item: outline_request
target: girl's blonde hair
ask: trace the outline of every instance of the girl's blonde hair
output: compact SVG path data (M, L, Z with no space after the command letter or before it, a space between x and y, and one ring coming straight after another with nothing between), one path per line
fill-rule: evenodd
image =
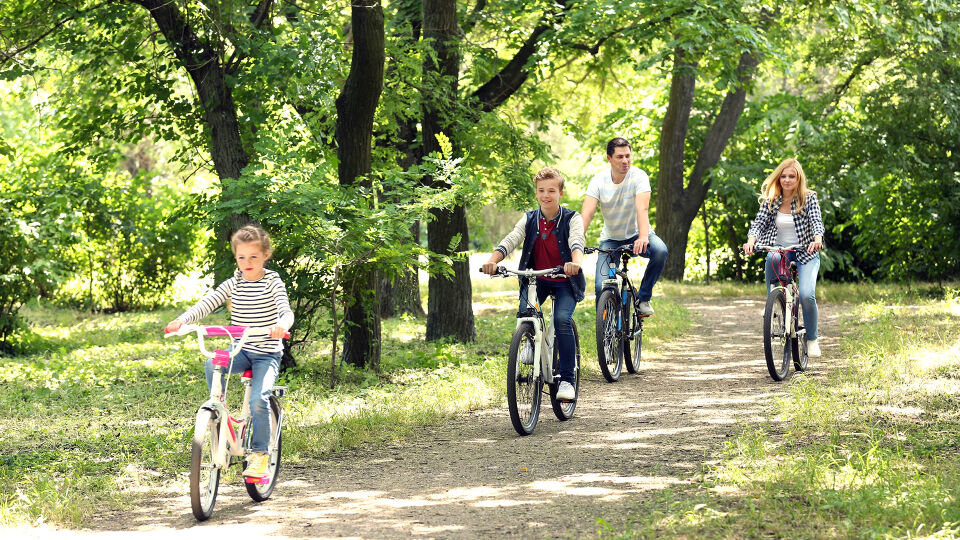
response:
M766 178L761 187L761 191L758 200L761 204L766 204L772 207L778 197L782 196L782 189L779 180L784 170L789 167L793 167L797 174L798 180L798 184L794 194L794 200L797 201L797 212L802 212L807 198L812 191L808 189L806 177L801 165L796 158L789 158L782 161L774 171Z
M559 187L561 191L564 190L565 178L559 170L550 167L546 167L537 172L534 178L535 185L537 185L539 181L549 179L555 179L559 180Z
M266 258L269 259L272 253L270 238L266 231L260 227L255 225L247 225L235 231L231 237L231 250L236 254L236 246L240 244L255 243L259 243Z

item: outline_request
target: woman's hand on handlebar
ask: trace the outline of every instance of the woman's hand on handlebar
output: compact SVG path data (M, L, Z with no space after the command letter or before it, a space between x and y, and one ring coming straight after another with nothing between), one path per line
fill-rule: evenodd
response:
M165 332L168 333L176 332L182 326L182 322L175 320L168 323L165 328Z
M817 252L823 248L822 240L819 240L815 237L813 242L808 245L806 250L808 254L813 254Z

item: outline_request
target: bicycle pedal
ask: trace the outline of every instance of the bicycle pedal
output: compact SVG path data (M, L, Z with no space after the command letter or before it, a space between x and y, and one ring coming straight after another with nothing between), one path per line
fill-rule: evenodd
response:
M287 388L286 386L274 386L271 391L271 394L276 397L280 398L284 397L286 392Z
M245 483L250 484L261 484L261 485L270 483L270 476L264 476L262 477L245 477Z

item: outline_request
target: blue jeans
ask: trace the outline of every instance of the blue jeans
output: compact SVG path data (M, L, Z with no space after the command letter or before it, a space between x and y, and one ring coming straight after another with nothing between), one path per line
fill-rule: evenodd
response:
M553 308L555 331L555 345L559 354L560 381L574 383L576 342L573 330L572 316L577 303L569 280L560 282L537 279L537 301L541 305L551 293L555 296ZM520 311L526 309L526 287L521 294Z
M664 243L652 230L649 235L649 244L644 252L639 255L649 260L648 264L637 292L638 301L649 301L652 296L652 290L663 271L668 254L668 248ZM608 278L609 254L598 253L595 278L595 292L598 301L600 294L603 280ZM625 245L633 245L638 235L626 240L603 240L599 246L603 249L611 249Z
M232 367L230 373L241 373L248 369L252 369L251 391L250 398L252 441L251 451L267 453L270 441L270 425L269 398L278 374L282 353L257 353L241 350L233 360ZM206 378L208 385L208 390L212 386L213 374L213 366L212 361L208 360L205 366Z
M820 259L818 255L806 263L798 263L798 293L803 313L804 325L806 329L807 340L816 340L818 336L818 309L815 297L816 285L820 264ZM780 263L780 253L767 253L765 268L765 277L768 293L772 284L778 283L774 267ZM786 255L789 261L797 262L796 253L787 251Z

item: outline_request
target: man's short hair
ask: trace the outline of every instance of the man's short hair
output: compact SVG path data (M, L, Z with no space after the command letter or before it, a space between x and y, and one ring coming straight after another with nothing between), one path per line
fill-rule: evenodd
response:
M559 186L561 191L564 189L565 179L562 173L554 168L548 167L542 169L536 173L534 180L535 186L540 180L553 179L559 179Z
M617 148L625 146L631 148L630 144L625 138L621 137L615 137L609 141L606 148L607 156L611 158Z

